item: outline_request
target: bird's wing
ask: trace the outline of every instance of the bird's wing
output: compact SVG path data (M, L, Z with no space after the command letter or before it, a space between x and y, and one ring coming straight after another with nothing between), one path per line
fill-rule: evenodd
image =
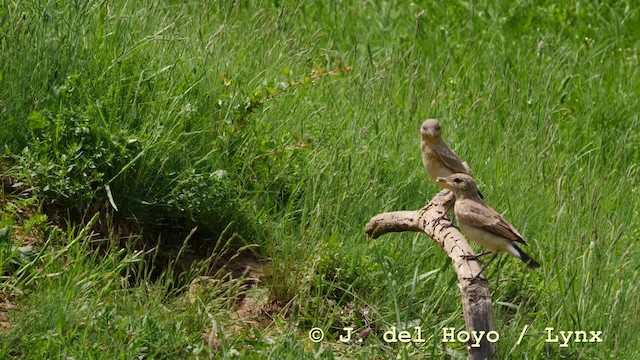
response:
M526 245L526 241L514 227L494 210L483 204L475 201L465 201L458 212L463 216L465 222L472 226L477 227L509 240L519 242Z
M468 175L473 176L473 173L471 169L468 164L464 161L462 163L467 172Z
M454 173L462 173L471 175L471 170L466 163L463 163L452 149L450 149L448 145L442 141L439 141L434 147L435 152L436 152L444 164L451 169Z

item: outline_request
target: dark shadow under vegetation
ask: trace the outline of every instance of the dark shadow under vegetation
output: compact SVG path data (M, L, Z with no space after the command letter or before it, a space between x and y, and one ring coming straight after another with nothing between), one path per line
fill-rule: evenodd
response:
M139 174L136 162L145 154L144 145L137 139L128 138L125 131L113 131L91 117L90 111L68 107L53 111L33 112L28 120L30 142L19 153L5 157L2 185L14 195L22 193L37 199L39 210L47 216L49 223L62 229L84 226L95 214L99 216L92 229L99 238L114 234L121 239L121 247L133 245L133 249L153 252L153 263L148 267L154 279L170 266L176 275L187 271L191 264L212 257L221 244L237 250L249 243L257 243L256 220L243 208L239 185L222 170L204 173L194 169L179 172L167 170L159 163L155 172L147 172L140 185L132 185L134 176ZM228 254L219 258L218 262L230 259ZM100 251L101 242L96 242L95 251ZM218 268L224 264L211 264Z
M308 146L299 139L271 139L252 126L253 113L293 88L306 86L318 79L343 75L352 69L336 65L333 71L314 66L300 79L283 70L288 82L266 82L254 92L238 90L224 77L214 106L201 106L199 111L181 109L170 126L162 122L142 128L137 121L129 121L127 126L116 126L110 108L115 100L82 82L81 75L56 73L39 110L31 110L20 132L25 136L24 146L6 146L7 169L4 178L11 182L9 187L29 193L36 199L50 223L66 228L68 222L74 226L84 226L95 214L100 214L93 230L102 235L114 234L122 239L122 247L135 239L135 248L155 252L152 270L155 277L170 265L186 271L192 262L210 258L221 242L237 250L248 245L261 245L266 230L259 226L267 217L279 213L304 196L296 187L299 176L293 169L303 170L304 157L295 154ZM195 128L192 123L196 117L200 126ZM248 147L254 155L248 158ZM201 122L203 117L213 120Z

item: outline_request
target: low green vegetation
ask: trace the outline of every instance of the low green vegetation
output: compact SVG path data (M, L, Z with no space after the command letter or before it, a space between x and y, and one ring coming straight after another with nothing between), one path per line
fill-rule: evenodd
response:
M640 273L640 99L640 37L640 5L632 1L496 2L249 1L156 1L42 1L0 2L0 354L2 358L396 358L465 358L465 344L442 342L443 328L464 329L457 284L450 262L438 245L422 234L391 234L371 241L362 230L371 217L384 211L420 209L438 190L425 174L420 160L418 126L427 117L440 118L447 142L471 165L488 204L504 214L531 244L525 251L543 265L535 272L505 255L487 270L495 310L499 359L640 359L634 314L640 312L640 289L633 283ZM547 329L602 332L602 342L561 344L546 342ZM382 335L390 329L422 329L422 344L387 343ZM372 328L360 344L340 344L343 327ZM314 326L324 330L325 340L314 344L307 335Z

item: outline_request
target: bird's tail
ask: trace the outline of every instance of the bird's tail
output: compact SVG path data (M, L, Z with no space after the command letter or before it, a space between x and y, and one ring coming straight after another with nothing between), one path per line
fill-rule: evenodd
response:
M517 254L513 254L520 259L531 268L534 269L539 268L541 265L533 259L530 257L516 245L512 244L513 248L515 249Z

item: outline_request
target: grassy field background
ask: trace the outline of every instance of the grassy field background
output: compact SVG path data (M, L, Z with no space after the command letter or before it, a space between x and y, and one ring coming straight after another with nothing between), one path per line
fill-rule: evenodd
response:
M0 358L318 358L465 358L464 344L442 342L443 327L463 328L459 291L448 259L436 244L421 234L391 234L372 241L362 229L371 216L384 211L420 209L438 190L425 174L420 160L418 126L427 117L441 118L446 140L473 168L488 204L504 214L530 242L527 252L543 266L532 272L517 260L504 256L487 271L496 315L499 359L640 359L636 316L640 310L640 289L635 282L640 272L640 97L640 4L631 1L491 2L258 1L147 1L0 1L0 139L3 151L0 232ZM602 331L602 343L545 343L546 329ZM392 326L402 329L422 326L425 344L385 343L382 334ZM337 340L344 326L373 329L360 345L342 345ZM315 345L306 335L313 326L325 330L325 340ZM520 344L516 344L525 324L530 328ZM236 275L226 276L225 263Z

